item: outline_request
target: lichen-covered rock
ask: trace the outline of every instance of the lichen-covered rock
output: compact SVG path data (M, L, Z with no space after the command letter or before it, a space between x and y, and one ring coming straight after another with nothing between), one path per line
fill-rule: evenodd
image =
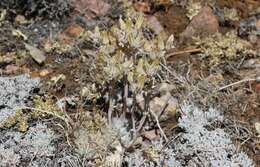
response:
M9 148L5 148L4 145L1 144L0 147L0 167L13 166L17 166L19 164L20 160L20 156L14 152L14 150Z
M149 151L145 150L137 150L133 153L126 155L123 162L128 166L132 166L151 167L163 164L168 167L197 167L201 166L208 167L253 167L254 165L251 159L244 153L237 150L230 137L225 131L225 129L220 128L216 125L221 123L224 119L220 113L214 109L209 109L209 111L205 112L192 105L185 105L182 109L184 113L180 119L178 125L185 131L173 136L171 141L166 148L162 140L152 142L152 145ZM148 155L153 155L153 158L149 157Z
M173 143L171 147L175 153L175 159L180 162L184 166L188 166L190 167L199 165L200 166L206 166L217 167L221 166L234 167L252 167L253 163L248 157L245 153L238 152L235 146L232 142L230 136L226 133L224 129L219 128L214 125L215 123L223 121L223 116L221 116L219 112L213 109L208 109L210 111L204 112L197 108L193 106L187 106L183 109L185 113L179 121L179 126L185 130L185 133L181 134L181 137Z
M47 164L51 162L51 159L48 157L52 157L55 150L55 148L52 143L55 138L54 132L45 125L39 122L35 127L31 127L25 134L18 132L14 131L6 132L7 133L2 132L0 138L0 167L13 166L19 166L20 163L27 164L27 166L48 166Z
M11 123L20 115L16 113L20 111L19 109L25 106L25 102L28 97L30 96L30 92L35 88L39 86L39 79L30 79L29 76L25 75L19 75L21 76L9 77L0 77L0 128L6 127L6 125Z

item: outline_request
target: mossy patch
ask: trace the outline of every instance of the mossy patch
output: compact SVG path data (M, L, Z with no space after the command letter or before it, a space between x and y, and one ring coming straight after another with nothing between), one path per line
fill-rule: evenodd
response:
M23 132L27 131L27 130L29 126L29 121L45 118L52 116L56 118L58 118L68 123L68 121L66 115L59 109L57 105L51 97L47 97L45 98L38 96L34 96L33 103L34 101L34 108L30 108L26 107L19 109L12 115L0 123L0 129L7 129L13 126L17 125L19 131ZM27 111L25 110L29 110L29 112Z
M219 33L217 33L208 37L202 38L196 37L198 38L194 38L195 44L202 49L203 53L199 55L203 61L203 66L207 68L214 69L215 67L219 67L222 65L226 65L230 63L231 62L238 62L242 60L244 58L248 58L254 56L258 55L257 54L252 48L251 44L248 42L238 37L234 30L223 35Z

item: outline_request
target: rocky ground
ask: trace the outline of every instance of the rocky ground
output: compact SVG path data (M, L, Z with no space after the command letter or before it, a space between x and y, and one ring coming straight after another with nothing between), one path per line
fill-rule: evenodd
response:
M55 1L45 0L1 0L0 5L0 167L31 166L42 166L51 167L56 166L81 167L94 166L153 167L157 166L168 167L251 167L260 166L260 2L256 0L147 0L140 1L114 0L59 0Z

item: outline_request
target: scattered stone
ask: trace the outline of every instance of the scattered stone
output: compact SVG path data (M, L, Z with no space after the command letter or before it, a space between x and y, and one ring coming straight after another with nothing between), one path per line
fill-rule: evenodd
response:
M0 22L4 20L5 20L7 12L5 11L7 10L1 10L0 13Z
M162 83L159 85L158 92L159 90L160 94L164 94L164 95L168 93L169 92L173 91L176 87L174 85L166 83Z
M206 34L212 34L218 32L219 28L219 26L217 18L213 13L213 10L209 7L207 6L202 8L198 15L194 16L190 23L181 35L182 38L185 39L189 39L195 36Z
M158 116L159 116L161 120L167 120L167 119L175 117L177 112L177 107L178 103L177 99L172 96L170 92L175 88L175 86L167 83L163 83L158 86L157 90L160 95L159 97L156 97L151 100L149 104L149 106L152 112L153 112ZM139 94L136 96L136 100L139 105L143 110L144 108L144 99L143 95Z
M215 74L211 74L205 79L211 82L213 82L217 83L221 81L224 81L224 76L222 74L219 73Z
M64 33L70 37L75 37L76 38L80 36L83 32L84 30L80 25L74 24L72 25L71 25L65 29Z
M172 97L170 93L168 93L160 97L156 97L151 101L149 105L151 110L152 111L159 116L161 116L160 120L166 120L170 118L174 118L176 116L177 110L178 100L173 97Z
M28 23L28 19L27 21L26 18L22 15L17 15L15 18L15 22L16 22L20 24L24 24Z
M30 53L30 54L35 61L39 64L43 64L46 59L46 55L45 57L44 52L33 46L25 43L25 47Z
M255 87L256 93L260 95L260 83L259 83L258 84L257 83Z
M157 139L161 138L160 137L160 132L158 132L154 129L152 130L146 131L141 135L143 136L147 139L149 139L151 141Z
M251 68L252 69L256 68L260 68L260 59L256 58L254 58L252 59L247 60L243 63L242 67L245 68L249 68L250 69Z
M153 29L152 30L156 33L154 34L160 34L164 29L156 17L151 15L148 15L145 17L149 27Z
M44 77L50 74L52 72L50 70L44 69L45 70L41 70L39 73L39 76L42 77Z
M106 14L109 10L112 7L109 4L101 0L73 0L73 5L75 6L75 10L81 14L87 15L89 14L85 14L89 11L93 12L95 15L96 16L102 16Z
M7 65L5 68L5 69L4 73L7 74L14 74L18 71L19 67L13 64L9 64L11 65Z

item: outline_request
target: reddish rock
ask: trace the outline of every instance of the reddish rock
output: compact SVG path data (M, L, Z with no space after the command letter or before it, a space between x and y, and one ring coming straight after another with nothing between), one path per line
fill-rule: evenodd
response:
M257 85L256 83L255 89L257 94L260 94L260 83L258 83Z
M156 132L158 131L156 129L152 129L154 130L146 131L142 134L143 137L151 141L157 139L161 138L160 137L160 134L159 136L160 132Z
M11 64L9 65L7 65L4 72L6 73L4 74L14 74L18 71L19 67L15 66L17 65Z
M151 11L150 4L149 6L148 2L136 2L135 4L134 2L134 7L138 12L149 13Z
M76 24L72 24L74 25L71 25L65 29L64 33L70 37L78 37L83 33L84 29L80 26Z
M196 36L204 34L212 34L218 32L219 28L219 25L217 17L213 14L213 10L209 7L207 6L202 8L198 15L194 16L192 20L185 30L181 35L182 38L184 39L188 39L194 37L192 36Z
M224 76L223 75L219 73L220 74L212 74L207 77L207 80L211 82L219 82L224 80Z
M20 24L24 24L28 23L28 22L24 16L22 15L17 15L15 18L15 22L19 23Z
M88 14L89 11L94 13L96 17L97 16L102 16L106 14L109 10L112 7L109 4L101 0L73 0L72 2L75 8L75 10L81 14L85 15L89 17L93 17L95 16L90 16L90 14Z

